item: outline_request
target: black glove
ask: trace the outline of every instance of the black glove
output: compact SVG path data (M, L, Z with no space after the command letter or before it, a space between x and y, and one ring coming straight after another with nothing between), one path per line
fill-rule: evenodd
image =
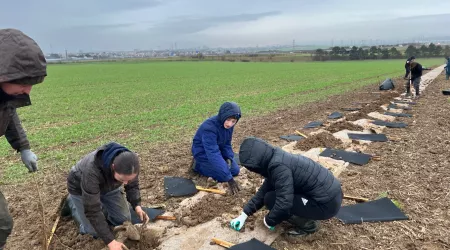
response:
M229 188L232 195L236 195L240 190L239 186L238 185L233 178L229 181L228 182Z

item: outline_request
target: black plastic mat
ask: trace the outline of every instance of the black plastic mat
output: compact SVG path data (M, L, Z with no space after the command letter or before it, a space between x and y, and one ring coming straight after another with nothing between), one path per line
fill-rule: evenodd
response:
M151 208L146 207L142 207L143 211L146 212L150 219L152 221L156 219L156 217L164 213L165 211L163 210ZM143 223L140 219L135 211L130 206L131 220L132 224L136 224Z
M379 90L388 90L395 89L395 85L393 80L389 78L387 79L381 84L380 83Z
M289 135L285 136L280 136L280 138L288 141L298 141L304 139L304 137L297 135Z
M389 104L387 108L390 109L398 109L407 110L411 110L411 107L402 107L395 104L391 104L393 103Z
M385 134L360 134L348 133L348 135L350 139L359 140L363 140L379 142L384 142L388 141L388 139Z
M398 117L412 117L412 116L411 114L399 113L385 112L384 115L388 115Z
M387 197L376 200L343 207L342 206L336 217L340 220L345 224L360 224L364 222L382 222L398 220L407 220L409 219L390 199L386 198Z
M330 119L337 119L343 117L343 114L339 112L334 112L327 117Z
M442 90L442 94L445 95L450 95L450 90Z
M193 181L192 180L180 177L164 177L164 185L165 193L166 197L173 197L188 196L196 194L198 191Z
M319 127L323 125L323 122L318 121L314 121L312 122L311 122L304 126L304 128L315 128Z
M380 126L385 126L391 128L403 128L407 127L407 124L405 123L400 123L402 122L396 123L392 122L388 122L380 120L376 120L372 122L374 124Z
M352 152L342 150L338 150L332 149L327 148L327 149L323 151L320 155L321 156L328 157L339 160L344 160L344 161L359 165L363 165L367 164L370 160L371 159L371 155L366 154L362 153Z
M229 248L231 250L275 250L275 249L269 246L254 238L249 241L243 243L237 244Z

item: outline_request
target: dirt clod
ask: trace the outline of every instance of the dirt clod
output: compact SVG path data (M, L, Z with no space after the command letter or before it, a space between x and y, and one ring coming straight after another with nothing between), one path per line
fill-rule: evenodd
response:
M336 138L330 133L326 132L322 132L314 135L312 135L305 139L298 141L296 145L295 144L295 148L304 151L306 151L312 148L320 147L335 148L339 148L339 147L342 143L342 141Z
M334 123L329 126L330 127L324 128L331 133L335 133L340 131L343 130L359 131L363 131L363 127L359 126L347 121L343 121L335 123Z

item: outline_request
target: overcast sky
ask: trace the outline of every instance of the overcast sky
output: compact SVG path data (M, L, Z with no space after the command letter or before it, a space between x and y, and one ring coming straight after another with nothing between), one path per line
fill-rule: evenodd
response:
M0 28L19 28L35 39L46 52L62 52L66 47L69 51L153 49L170 48L175 42L178 48L206 46L217 47L260 46L278 44L291 44L294 38L297 45L314 44L339 45L364 40L366 44L378 40L400 41L442 36L448 36L450 20L450 1L440 0L410 0L406 1L386 0L369 1L355 0L322 0L318 1L290 0L120 0L22 0L14 1L0 0Z

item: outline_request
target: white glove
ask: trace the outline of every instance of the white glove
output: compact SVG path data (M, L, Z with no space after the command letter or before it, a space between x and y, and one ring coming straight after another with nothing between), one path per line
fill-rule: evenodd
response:
M232 220L230 223L231 228L235 229L236 231L240 231L240 229L244 226L245 222L248 217L243 211L240 216Z
M37 162L38 158L31 150L27 149L20 151L22 161L25 165L28 168L29 172L34 172L38 170L37 166Z

